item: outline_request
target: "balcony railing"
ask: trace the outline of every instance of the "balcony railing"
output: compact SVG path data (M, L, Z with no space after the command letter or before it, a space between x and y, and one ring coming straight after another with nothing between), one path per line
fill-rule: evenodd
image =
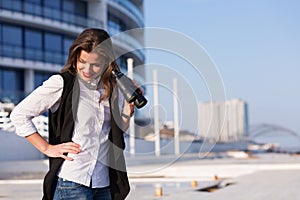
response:
M134 51L139 57L143 62L145 59L144 47L143 46L140 42L128 34L124 33L118 34L122 31L118 29L117 29L113 26L109 26L113 24L109 23L108 24L108 30L110 34L111 34L113 39L117 40L121 43L125 44L131 47Z
M48 139L48 117L41 115L38 116L32 119L33 122L38 131L44 138ZM6 112L0 109L0 130L2 130L10 132L15 132L15 128L10 119L9 112Z
M70 13L54 8L48 7L44 7L39 4L32 3L19 0L5 0L0 1L0 9L7 10L14 12L22 13L49 19L69 24L86 28L87 27L103 27L103 23L100 19L89 18L85 16L81 16L77 14Z
M111 0L114 2L127 9L128 11L129 9L129 12L133 14L138 21L140 27L144 27L144 18L142 12L132 3L128 0Z

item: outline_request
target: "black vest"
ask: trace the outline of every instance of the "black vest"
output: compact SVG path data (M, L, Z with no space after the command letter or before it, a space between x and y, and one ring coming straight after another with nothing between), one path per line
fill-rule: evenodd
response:
M121 119L117 99L117 94L113 94L109 99L111 112L112 113L111 118L111 129L109 135L109 171L111 195L113 200L124 200L128 194L130 189L126 169L125 161L123 153L125 146L123 132L118 125ZM79 94L79 87L77 78L70 73L67 72L60 74L63 78L64 82L63 90L59 107L54 113L49 112L49 143L53 145L71 141L74 128L74 118L77 114L77 109ZM57 173L59 169L64 161L62 158L49 158L50 164L50 168L44 179L43 191L44 193L43 200L52 200L57 183Z

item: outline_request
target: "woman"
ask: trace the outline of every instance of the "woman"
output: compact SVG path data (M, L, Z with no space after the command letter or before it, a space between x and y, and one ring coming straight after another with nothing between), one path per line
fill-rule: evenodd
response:
M127 129L130 118L134 111L134 104L125 102L120 106L120 100L116 86L116 82L111 75L112 70L120 70L115 61L112 45L109 35L102 29L85 29L76 39L70 48L67 62L60 74L53 75L21 102L16 107L11 114L11 119L15 126L17 134L24 137L40 151L50 158L50 168L44 180L44 199L125 199L129 191L129 186L123 153L125 147L123 133ZM49 141L45 140L37 131L31 120L34 117L43 113L49 109Z

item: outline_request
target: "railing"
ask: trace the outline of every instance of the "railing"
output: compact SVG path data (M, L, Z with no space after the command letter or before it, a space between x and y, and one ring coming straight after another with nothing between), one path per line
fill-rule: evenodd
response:
M45 138L48 138L48 117L41 115L39 116L38 116L32 119L33 122L37 129L39 134Z
M68 13L58 9L49 7L44 7L39 4L32 3L19 0L1 0L0 3L0 9L9 10L9 11L22 13L45 18L70 24L77 26L84 27L103 27L103 22L100 20L83 16L77 15L79 14Z
M15 128L11 122L9 117L9 113L4 111L0 111L0 129L3 130L11 132L16 130L15 129Z
M44 138L48 138L48 117L40 115L36 117L32 120L38 131L40 135L44 137ZM15 130L15 128L12 123L9 117L9 112L6 112L2 110L1 112L0 110L0 130L2 130L10 132L14 132Z
M116 26L110 26L113 25L113 22L108 22L108 30L110 34L111 34L113 39L120 41L120 43L126 44L127 45L133 48L140 58L140 59L144 61L145 59L144 47L143 46L140 42L128 34L124 33L119 33L122 32L114 27Z
M129 10L129 12L133 14L136 18L138 21L140 27L143 27L144 25L144 20L143 20L144 18L142 12L132 3L128 0L113 0L113 2L114 2Z

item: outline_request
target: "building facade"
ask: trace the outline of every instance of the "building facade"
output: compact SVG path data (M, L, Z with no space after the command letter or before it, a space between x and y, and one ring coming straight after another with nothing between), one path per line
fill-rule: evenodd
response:
M201 137L208 140L213 142L217 141L222 142L233 142L238 141L248 134L248 106L246 102L242 100L238 99L234 99L224 102L211 102L199 103L199 127Z
M91 27L105 29L112 35L128 30L138 28L144 28L143 0L0 0L0 101L5 97L16 103L40 84L52 74L60 71L66 62L69 48L75 38L83 29ZM126 62L129 57L134 59L134 66L142 65L145 61L145 55L142 49L144 42L144 36L143 31L131 33L125 33L118 37L113 37L113 43L115 48L116 54L121 56L116 59L122 70L126 70L127 65ZM117 52L130 52L125 54ZM137 49L132 52L131 49Z

